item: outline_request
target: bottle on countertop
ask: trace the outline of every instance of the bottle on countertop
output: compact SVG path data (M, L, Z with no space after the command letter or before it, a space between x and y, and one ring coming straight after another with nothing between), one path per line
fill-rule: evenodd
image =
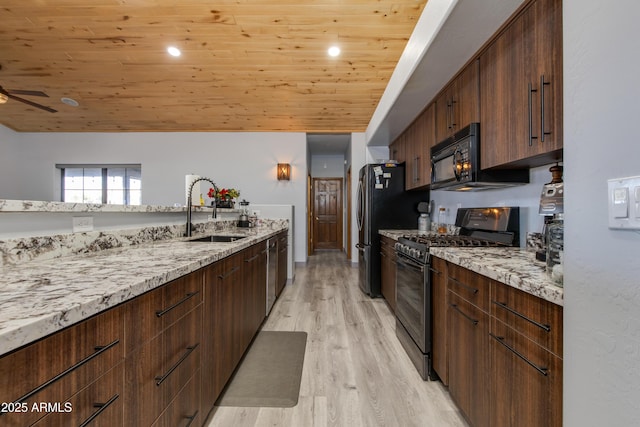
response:
M426 213L421 213L418 219L418 228L419 232L425 232L429 231L430 227L430 218L428 214Z
M437 232L441 234L446 234L447 232L446 217L446 209L445 207L441 207L439 208L438 217L438 227Z

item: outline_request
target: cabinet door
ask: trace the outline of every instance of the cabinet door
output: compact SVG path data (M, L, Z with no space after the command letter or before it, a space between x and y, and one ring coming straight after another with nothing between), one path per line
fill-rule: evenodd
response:
M452 397L474 427L480 427L489 426L489 400L488 396L489 366L488 336L489 330L489 315L454 293L449 292L448 328L449 368L449 390Z
M448 385L448 364L447 331L448 327L447 316L448 299L447 294L447 284L446 277L447 265L445 261L439 258L432 257L430 271L431 277L432 303L432 355L433 367L444 385Z
M279 233L278 240L278 257L277 278L276 295L279 296L286 285L287 279L288 251L288 241L287 232Z
M562 68L561 59L562 55L561 0L536 0L519 15L480 57L481 141L482 146L481 165L483 169L509 164L538 166L560 158L559 150L562 146Z
M405 148L404 140L402 137L398 137L390 146L390 159L396 160L400 163L404 163L406 161Z
M381 292L388 304L392 312L395 312L396 304L396 263L394 245L393 239L382 235L381 240Z
M490 399L491 403L491 427L560 427L562 423L562 360L496 319L492 319L492 331L490 341L490 348L492 371Z
M430 148L433 144L433 126L433 107L429 107L421 113L405 132L406 136L406 152L407 160L405 185L407 189L421 188L427 185L430 181Z
M213 352L210 356L214 366L214 384L213 394L216 398L232 374L244 351L241 338L241 330L239 319L242 315L243 292L240 284L242 280L242 264L243 260L241 254L235 254L223 260L221 268L215 271L213 291L211 296L212 300L210 305L212 318L211 323L212 329L209 330L213 344Z
M461 71L461 72L445 89L438 97L435 102L435 133L436 141L439 142L445 139L469 124L480 120L479 105L479 68L478 61L476 59Z
M89 425L93 427L116 427L125 426L123 415L123 407L124 395L123 390L124 364L120 363L119 365L76 394L63 404L61 412L52 412L36 423L33 427L64 427L74 425Z
M47 414L46 412L32 411L32 405L41 402L65 402L72 396L124 360L124 330L123 311L117 307L53 334L34 343L0 358L0 402L19 402L29 409L25 412L0 413L0 425L17 426L30 425Z
M201 426L207 414L201 413L199 405L200 389L201 378L198 371L180 391L176 397L153 425L152 427Z

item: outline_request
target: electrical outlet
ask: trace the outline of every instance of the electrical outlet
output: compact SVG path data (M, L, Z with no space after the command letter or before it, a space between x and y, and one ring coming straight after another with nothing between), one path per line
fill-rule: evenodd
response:
M84 216L82 217L73 217L73 223L72 221L73 229L73 233L80 232L89 232L94 230L93 221L93 217L89 216Z

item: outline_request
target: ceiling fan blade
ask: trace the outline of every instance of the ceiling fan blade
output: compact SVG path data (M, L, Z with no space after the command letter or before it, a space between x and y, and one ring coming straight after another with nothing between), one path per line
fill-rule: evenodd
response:
M34 107L53 113L57 112L57 110L51 108L31 101L18 97L10 93L5 94L11 99L13 99L21 102Z
M47 94L41 91L25 90L7 89L6 91L9 93L19 95L37 96L42 97L49 97Z

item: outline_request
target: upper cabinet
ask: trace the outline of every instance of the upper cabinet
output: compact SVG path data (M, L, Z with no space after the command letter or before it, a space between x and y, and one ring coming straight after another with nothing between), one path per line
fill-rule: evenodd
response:
M489 46L480 56L480 95L481 165L483 169L494 167L537 166L546 164L562 158L562 0L535 0L528 5Z
M436 142L440 142L453 134L462 128L473 122L478 122L480 118L479 104L479 68L478 61L474 60L465 67L462 71L439 95L435 101L435 138Z
M435 141L434 107L432 103L423 111L396 141L399 144L403 144L404 148L405 170L405 185L406 189L414 189L424 187L430 183L430 175L431 171L430 162L430 150ZM393 153L395 142L391 147Z
M405 134L403 133L389 146L390 152L390 159L398 161L400 163L404 163L406 160Z

